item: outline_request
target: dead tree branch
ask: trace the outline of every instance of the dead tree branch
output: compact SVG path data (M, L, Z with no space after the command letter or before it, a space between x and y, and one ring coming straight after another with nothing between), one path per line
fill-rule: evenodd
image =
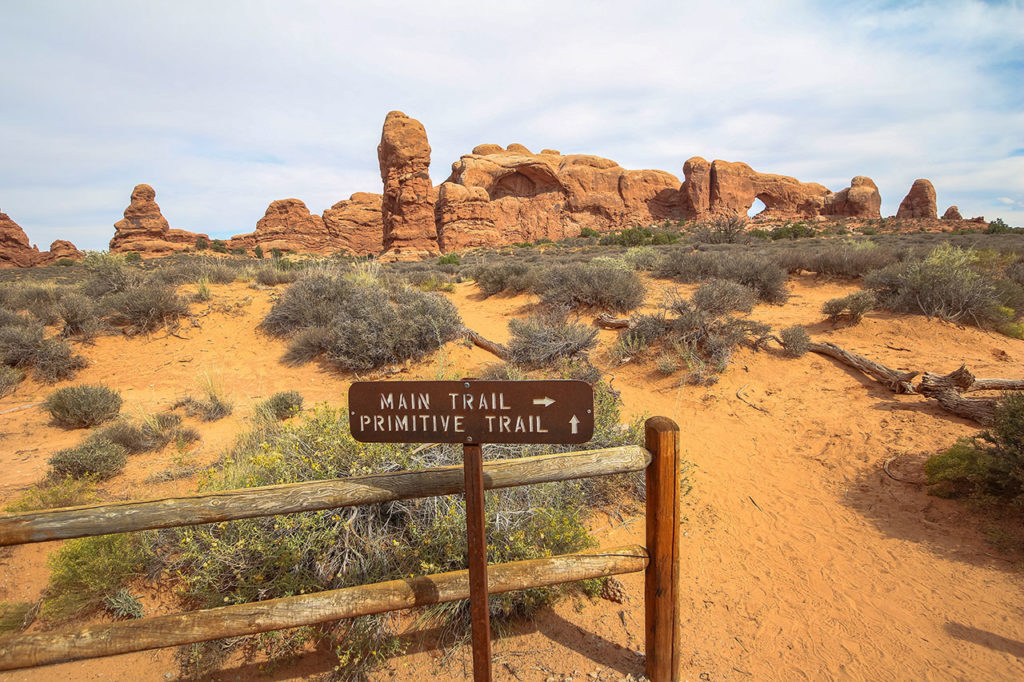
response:
M509 362L509 354L507 349L501 344L486 339L476 332L464 327L463 332L466 338L470 340L474 345L484 350L493 354L505 362Z
M608 329L632 329L635 325L633 321L627 318L615 318L607 313L601 313L595 320L594 324L600 327Z
M910 381L921 372L898 372L858 354L852 353L834 344L827 342L823 343L810 343L808 350L831 357L868 375L898 394L912 394L916 392Z

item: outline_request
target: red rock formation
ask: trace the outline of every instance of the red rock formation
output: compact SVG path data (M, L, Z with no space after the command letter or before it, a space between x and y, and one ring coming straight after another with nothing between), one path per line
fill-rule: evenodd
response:
M926 179L916 179L909 192L899 206L896 217L906 219L937 219L936 194L932 183Z
M48 251L40 253L39 265L44 265L54 263L58 260L63 259L81 260L86 255L72 243L65 240L56 240L51 243Z
M0 267L29 267L36 264L40 259L40 254L37 248L29 244L29 240L22 228L5 213L0 212Z
M589 155L562 155L550 149L534 155L521 144L511 144L505 149L492 145L479 145L452 166L452 174L441 187L436 212L437 225L443 248L449 250L489 244L501 245L545 239L558 240L578 235L584 227L604 231L638 224L646 225L658 220L682 217L677 178L668 173L649 170L627 171L611 160Z
M347 200L339 201L323 213L323 221L329 236L333 252L344 251L356 256L376 255L382 252L383 244L382 195L371 193L355 193Z
M195 248L197 238L209 239L207 235L169 228L167 220L163 217L155 200L155 191L150 185L140 184L133 189L130 205L124 210L124 219L115 223L115 234L109 244L109 251L114 252L135 252L148 256L166 255L173 252Z
M716 160L710 166L710 211L714 213L746 215L755 199L760 199L766 207L762 213L768 217L810 217L819 215L824 205L824 199L832 192L819 183L803 183L791 177L757 172L745 163Z
M941 220L964 220L958 209L958 206L954 205L948 207L942 216Z
M695 218L704 216L710 212L711 182L711 164L702 157L692 157L685 162L683 167L684 179L680 192L684 208L689 216Z
M229 248L252 248L258 244L265 251L276 248L285 251L314 252L323 252L322 245L326 241L328 234L321 216L311 213L301 200L293 198L272 201L262 218L257 222L256 230L252 233L232 237L228 244Z
M851 181L851 185L839 192L825 198L822 215L851 217L869 219L881 217L880 209L881 199L877 186L871 179L865 176L856 176Z
M384 189L382 200L383 248L382 258L386 260L407 260L439 255L438 233L434 216L434 194L429 175L430 149L425 130L421 123L398 111L392 111L386 117L378 150L378 158Z

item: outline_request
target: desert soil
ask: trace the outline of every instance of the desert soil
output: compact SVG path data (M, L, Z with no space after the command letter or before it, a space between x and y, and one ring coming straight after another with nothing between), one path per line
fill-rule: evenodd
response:
M1001 522L923 492L921 464L928 456L979 430L977 425L948 415L918 396L899 396L825 357L810 354L794 361L769 352L739 351L718 383L709 387L680 386L680 376L664 377L649 363L612 366L606 353L616 334L602 330L595 360L622 394L626 417L666 415L680 424L690 492L684 497L683 577L684 680L941 679L1024 679L1024 557L992 542L1006 534ZM195 424L204 438L187 453L165 451L131 458L125 474L104 485L104 499L137 499L193 492L196 478L148 484L148 476L182 464L211 464L246 425L254 403L280 390L299 390L309 406L322 401L341 404L351 378L311 364L296 368L279 363L285 345L256 333L255 326L271 306L271 292L234 284L213 287L215 310L175 336L160 333L148 338L105 337L82 349L91 363L72 383L101 382L121 390L126 414L164 410L208 376L221 383L236 404L233 416L210 424ZM1024 342L920 317L871 313L856 327L832 327L819 313L823 301L856 290L850 285L801 277L791 280L792 299L784 306L758 306L752 315L777 327L805 324L814 340L829 340L896 368L947 372L964 363L979 376L1018 377L1024 368ZM494 643L497 680L617 679L642 673L643 630L642 575L623 576L626 603L567 599ZM41 477L52 452L77 443L83 435L51 426L38 405L54 387L29 382L0 402L0 507ZM172 649L0 674L0 680L106 679L176 679L179 675ZM411 626L404 635L410 650L376 675L378 679L471 678L468 647L445 656ZM535 302L528 296L482 298L472 284L460 284L451 296L469 327L498 342L507 339L507 319L528 315ZM42 543L0 551L0 600L36 601L47 582L46 557L57 543ZM474 376L496 359L481 350L453 342L426 360L400 369L393 379ZM300 679L331 669L330 652L313 651L294 664L267 669L261 662L233 658L216 679ZM645 541L642 515L597 514L591 523L603 546ZM176 610L166 590L147 590L142 595L149 616ZM650 303L666 290L665 282L651 281Z

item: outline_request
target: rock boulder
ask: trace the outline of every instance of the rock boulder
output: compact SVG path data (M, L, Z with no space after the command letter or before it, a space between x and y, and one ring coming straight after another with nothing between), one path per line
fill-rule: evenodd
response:
M0 267L29 267L38 263L40 259L40 254L37 248L31 245L28 238L23 229L6 214L0 211Z
M437 229L434 216L434 193L429 175L430 155L431 151L423 124L399 111L392 111L386 117L378 150L378 159L384 188L382 200L383 247L382 258L386 260L407 260L440 255Z
M832 195L825 198L822 215L851 217L869 219L880 218L881 198L877 186L872 179L865 176L857 176L852 178L850 186Z
M155 201L155 191L150 185L139 184L132 191L130 205L124 210L124 218L115 224L115 234L109 244L109 251L114 252L135 252L147 256L158 256L195 247L196 241L199 237L209 240L207 235L170 228L167 220L163 217L159 207Z
M941 220L964 220L958 209L958 206L954 205L948 207L942 216Z
M916 179L909 192L899 206L896 217L902 219L937 219L936 194L932 183L926 179Z

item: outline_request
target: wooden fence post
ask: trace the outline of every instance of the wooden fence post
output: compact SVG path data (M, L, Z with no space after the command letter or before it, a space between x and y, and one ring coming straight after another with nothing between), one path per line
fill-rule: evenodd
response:
M652 454L652 461L646 472L646 544L650 559L645 574L645 615L646 675L651 682L672 682L679 679L679 615L678 611L680 578L679 565L680 482L681 468L679 453L679 428L675 422L665 417L652 417L645 422L645 446Z

